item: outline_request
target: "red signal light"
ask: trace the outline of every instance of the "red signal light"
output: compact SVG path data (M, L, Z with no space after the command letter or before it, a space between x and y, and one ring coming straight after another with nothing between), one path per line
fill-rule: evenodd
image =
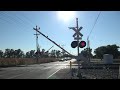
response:
M86 46L86 42L84 41L82 41L79 43L79 47L82 48Z

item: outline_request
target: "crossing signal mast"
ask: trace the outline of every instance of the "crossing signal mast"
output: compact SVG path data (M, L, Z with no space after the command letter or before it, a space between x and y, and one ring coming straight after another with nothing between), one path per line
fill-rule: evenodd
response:
M72 48L76 48L77 47L78 57L79 57L79 46L81 48L85 47L86 46L86 42L85 41L82 41L82 36L84 35L82 33L80 33L80 31L83 27L81 27L79 28L79 26L78 26L78 18L76 18L76 27L68 27L69 29L71 29L75 31L75 34L73 36L74 37L74 40L76 40L76 41L74 41L71 43L71 46ZM81 74L80 74L80 65L79 62L80 60L77 58L77 61L78 61L78 76L80 78ZM81 41L80 40L81 40Z
M76 48L77 46L78 56L79 56L79 47L82 48L86 46L86 42L85 41L82 41L82 36L84 35L82 33L80 33L80 31L83 27L81 27L80 28L78 27L78 18L76 18L76 23L77 24L76 27L68 27L69 29L71 29L75 31L75 34L73 36L74 37L74 40L76 40L76 41L74 41L71 43L71 46L72 48ZM80 41L81 40L81 41Z

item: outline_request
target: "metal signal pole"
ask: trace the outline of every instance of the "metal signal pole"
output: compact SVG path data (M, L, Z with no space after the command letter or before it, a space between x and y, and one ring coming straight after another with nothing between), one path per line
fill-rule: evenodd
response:
M38 62L38 56L39 48L38 39L38 35L41 35L37 33L37 29L38 31L40 28L41 27L37 28L37 25L36 28L32 28L36 31L36 34L33 35L36 35L36 48L37 56L36 54L37 64Z
M79 55L79 39L77 39L78 43L78 48L77 46L78 53L78 57ZM77 27L76 27L78 31L78 18L76 18L76 21ZM79 38L79 35L77 33L77 38Z
M87 39L87 43L88 55L88 59L90 63L90 42L88 37Z
M77 39L77 51L78 55L76 59L77 59L78 65L78 76L80 80L81 76L80 69L80 65L79 60L80 62L79 57L79 46L80 48L79 44L79 40L81 40L83 35L83 34L80 33L80 30L84 27L80 27L79 29L78 22L78 18L76 18L76 27L69 27L67 28L72 29L76 32L75 33L73 36L76 41Z
M79 80L81 76L80 71L80 63L78 59L78 74ZM79 34L77 34L77 37L78 39L77 40L78 44L77 48L78 54L79 57ZM78 24L78 18L76 18L76 22L77 28L76 26L77 30L78 32L78 27L79 29Z

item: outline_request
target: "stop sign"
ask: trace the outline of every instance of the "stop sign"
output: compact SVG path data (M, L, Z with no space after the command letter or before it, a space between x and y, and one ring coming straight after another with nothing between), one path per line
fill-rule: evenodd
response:
M73 41L71 44L72 49L73 48L76 48L78 46L78 42L77 41Z
M86 42L84 41L82 41L79 43L79 47L82 48L86 46Z

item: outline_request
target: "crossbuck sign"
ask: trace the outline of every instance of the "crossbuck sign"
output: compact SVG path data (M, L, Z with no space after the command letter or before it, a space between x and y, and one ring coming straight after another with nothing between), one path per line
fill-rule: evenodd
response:
M80 27L78 30L74 27L69 27L69 29L73 29L75 32L74 36L73 34L74 39L81 39L81 38L83 36L84 35L80 33L80 30L84 27ZM75 37L76 35L77 37ZM80 38L79 35L80 36L81 36Z

